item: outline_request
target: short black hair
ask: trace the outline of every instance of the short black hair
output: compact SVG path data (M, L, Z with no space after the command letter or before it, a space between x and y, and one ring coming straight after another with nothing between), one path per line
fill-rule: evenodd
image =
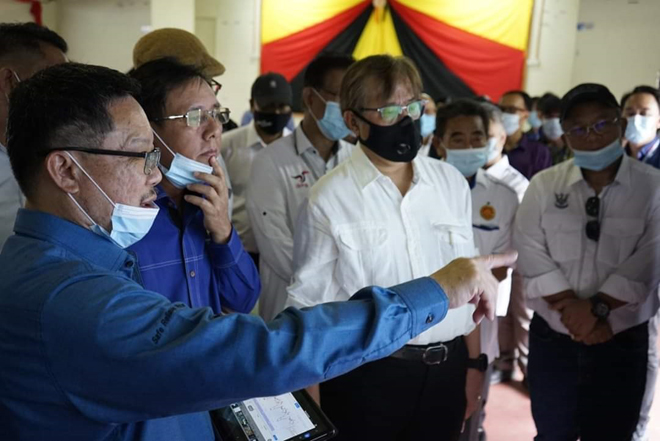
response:
M327 74L334 70L346 70L356 61L352 56L334 53L323 53L310 62L310 63L304 71L303 87L311 87L317 89L322 88Z
M465 98L454 101L449 104L438 109L436 115L436 125L435 134L440 138L444 136L447 122L451 119L463 116L474 116L479 117L482 121L486 136L488 136L489 126L489 117L488 113L482 104L473 99L467 99Z
M34 23L0 23L0 59L11 56L29 54L42 56L41 44L49 44L59 49L64 53L68 51L68 46L64 39L55 32L43 26L38 25Z
M181 64L173 58L167 57L148 62L129 72L129 76L139 82L141 86L141 91L137 99L140 104L143 108L149 120L153 121L165 116L167 96L174 89L194 79L198 79L207 82L201 71L193 66Z
M532 109L532 103L533 105L532 99L529 94L521 90L511 90L506 92L501 96L510 95L518 95L522 97L526 110L531 111Z
M653 96L660 107L660 93L657 88L651 86L645 85L636 86L632 91L625 94L623 96L621 99L621 108L623 108L626 102L632 95L644 93L649 94Z
M107 109L115 100L137 95L139 91L139 84L121 72L104 67L73 63L65 63L45 69L19 84L11 93L7 129L7 148L13 172L23 193L29 198L34 192L35 178L42 163L49 150L57 147L74 146L97 148L103 143L106 135L114 129L114 122Z
M548 92L542 96L539 100L537 105L537 109L545 115L555 113L561 113L561 98L556 95Z

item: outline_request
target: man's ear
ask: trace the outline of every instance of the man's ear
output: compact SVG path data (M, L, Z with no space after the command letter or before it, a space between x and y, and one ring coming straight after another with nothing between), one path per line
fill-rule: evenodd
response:
M80 190L79 181L82 174L79 168L67 153L63 151L55 151L48 154L45 161L45 167L48 175L55 185L63 191L67 193L75 194Z
M304 87L302 90L301 98L302 100L303 110L309 110L311 113L311 103L313 92L311 88L309 87Z
M255 108L255 104L253 99L252 98L249 100L250 110L253 114L254 113L256 109Z
M16 79L12 70L6 67L2 67L4 68L0 68L0 96L8 96L11 92L16 86L18 82Z
M347 127L359 138L360 133L360 129L358 119L355 115L351 110L346 110L343 114L344 120Z
M440 158L446 159L446 152L442 144L440 137L439 137L435 134L433 134L432 142L432 146L435 150L437 154Z

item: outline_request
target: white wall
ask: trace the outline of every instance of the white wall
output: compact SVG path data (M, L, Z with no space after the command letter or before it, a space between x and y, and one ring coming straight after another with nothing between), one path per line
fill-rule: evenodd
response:
M57 11L57 30L69 44L69 58L73 61L107 66L124 72L132 67L132 53L133 47L139 38L143 35L142 27L150 25L150 8L148 0L111 0L107 1L87 0L59 0Z
M578 84L584 82L598 82L607 85L618 99L624 93L641 84L656 85L658 73L660 69L660 49L657 44L657 36L660 23L660 0L582 0L579 15L579 22L587 24L587 28L577 33L577 52L574 65L573 83Z
M528 57L525 90L533 96L538 96L549 91L561 96L573 86L573 68L576 40L576 32L580 2L584 2L588 0L535 0L534 13L530 35L530 46L528 52Z
M0 22L22 22L33 21L33 18L29 11L30 5L26 3L20 3L13 1L9 2L5 0L6 1L0 1Z

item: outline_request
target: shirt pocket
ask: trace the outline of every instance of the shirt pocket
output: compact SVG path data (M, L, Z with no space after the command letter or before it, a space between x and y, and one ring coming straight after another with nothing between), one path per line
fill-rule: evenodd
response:
M340 227L337 232L339 255L336 278L347 292L352 293L364 287L373 283L375 268L379 267L379 261L387 257L386 246L388 239L388 231L385 226L375 223L357 223Z
M440 254L444 265L459 257L474 257L476 252L471 225L466 225L450 224L443 222L434 222L433 227L434 233L437 239Z
M622 218L605 218L601 225L601 234L599 239L598 260L615 267L618 266L634 253L637 246L638 242L644 231L644 223L642 219Z
M542 217L541 226L545 233L548 250L552 259L560 264L569 261L577 260L581 257L581 252L583 236L583 230L586 225L582 217L578 215L565 214L546 214Z

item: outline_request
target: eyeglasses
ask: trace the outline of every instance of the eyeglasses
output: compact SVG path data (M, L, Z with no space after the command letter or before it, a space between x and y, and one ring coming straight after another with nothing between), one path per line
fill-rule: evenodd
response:
M603 120L599 121L594 124L587 126L579 126L565 131L566 135L571 137L578 138L587 138L590 132L594 131L593 132L599 135L602 135L613 129L617 127L620 120L618 117L611 120Z
M524 112L528 109L521 108L514 106L505 106L499 105L501 106L498 106L502 112L507 113L513 114L521 112Z
M377 111L380 115L383 121L387 124L395 122L400 115L405 111L414 120L419 119L423 111L427 100L417 100L405 105L391 105L378 108L360 108L361 111Z
M185 118L188 127L197 128L211 119L217 120L220 124L224 124L229 121L230 113L230 109L222 107L224 108L215 108L211 110L195 109L189 111L182 115L169 116L151 120L155 122L159 121L180 119Z
M222 85L218 82L215 80L211 79L209 82L209 84L211 87L215 95L217 96L222 87Z
M159 148L154 148L154 150L147 152L132 152L113 150L97 149L78 147L60 147L51 149L44 152L46 155L53 151L76 151L86 153L103 155L127 157L145 158L144 174L150 175L153 169L157 167L160 161L161 152Z
M586 225L586 234L589 239L597 242L599 240L600 232L599 214L600 208L600 200L597 196L593 196L588 198L585 205L586 212L588 216L597 218L594 220L588 221Z

